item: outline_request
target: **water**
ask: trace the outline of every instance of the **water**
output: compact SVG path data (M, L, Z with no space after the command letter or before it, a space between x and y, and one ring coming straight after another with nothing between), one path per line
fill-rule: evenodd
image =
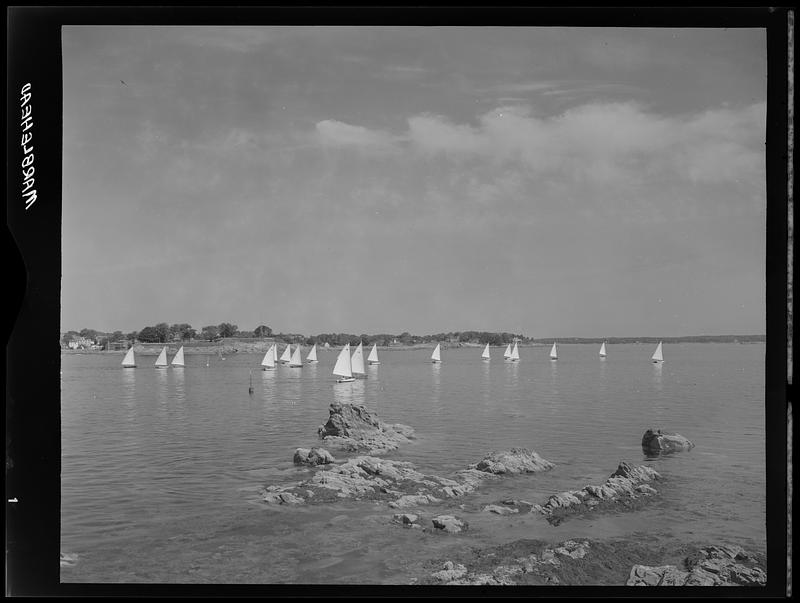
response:
M650 363L653 345L608 345L608 359L598 358L596 345L560 345L558 362L549 361L547 346L520 348L520 363L504 363L501 348L493 349L491 363L480 361L481 348L446 349L440 366L430 363L430 350L381 350L381 365L368 368L368 380L336 385L331 372L338 351L320 351L318 365L260 371L261 355L239 354L221 358L187 354L185 369L154 369L155 356L137 356L138 369L121 369L121 354L62 354L62 507L61 550L77 561L60 571L63 582L294 583L344 583L405 584L419 574L425 559L446 557L448 551L530 538L558 541L575 537L596 538L641 535L663 542L736 542L757 552L765 553L764 344L675 344L666 346L664 365ZM421 472L445 476L478 461L489 451L527 446L558 466L546 474L507 478L459 501L471 530L455 539L393 526L387 504L349 502L294 508L263 505L258 492L264 485L308 478L309 470L292 465L294 449L319 445L316 428L326 421L331 401L364 404L386 422L414 426L418 439L386 458L414 461ZM640 511L570 520L554 528L535 514L505 517L479 512L482 505L510 497L543 503L551 493L603 482L622 460L650 464L668 479L662 498ZM693 451L647 460L639 444L647 427L678 432L697 444ZM251 371L254 394L248 395Z

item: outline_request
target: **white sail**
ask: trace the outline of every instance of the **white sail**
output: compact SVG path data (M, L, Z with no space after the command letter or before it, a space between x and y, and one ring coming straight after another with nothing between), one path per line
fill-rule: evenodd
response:
M489 343L487 343L482 354L482 358L485 360L489 360L490 358L490 348Z
M184 358L184 348L182 345L176 354L171 363L172 366L177 367L185 367Z
M518 361L520 358L517 344L515 341L514 345L510 358L511 361Z
M363 351L363 344L360 342L352 356L351 361L351 369L353 374L364 375L365 373Z
M557 345L555 341L550 352L550 357L552 360L556 360L558 356L557 355Z
M167 358L167 348L165 345L162 350L155 363L155 367L168 367Z
M602 357L606 357L606 347L605 342L603 342L600 349L599 354Z
M318 362L317 355L317 347L315 343L307 356L306 361L309 363L316 363Z
M334 375L344 378L352 378L351 360L350 353L350 347L348 342L340 352L333 370Z
M431 359L433 363L437 363L441 362L440 345L438 343L432 354Z
M280 361L284 363L288 363L291 359L292 355L291 348L291 344L288 344L280 358Z
M133 347L132 345L128 350L122 362L122 366L127 368L130 367L135 367L135 357Z
M374 343L372 348L367 359L370 365L375 365L380 364L377 353L377 347Z
M655 362L663 362L663 360L662 341L661 343L660 341L652 357L652 361Z
M511 345L510 342L507 346L507 347L504 352L504 357L505 359L509 359L511 356Z
M279 361L277 350L277 344L273 344L272 346L272 350L273 364L277 365Z
M289 362L289 367L302 367L301 349L300 345L298 344Z
M275 364L275 345L273 344L268 350L265 355L261 363L265 370L274 368Z

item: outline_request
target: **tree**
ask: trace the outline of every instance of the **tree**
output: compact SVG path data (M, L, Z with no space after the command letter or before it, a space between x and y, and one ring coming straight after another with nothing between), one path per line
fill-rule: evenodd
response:
M79 337L81 333L72 330L65 333L61 341L63 345L68 345L70 341Z
M186 340L193 339L196 335L196 331L187 323L181 323L177 324L173 324L170 328L170 339L175 339Z
M88 339L93 340L97 337L98 333L96 330L84 328L79 333L80 336L85 338Z
M209 341L213 341L219 337L219 328L215 325L210 325L208 326L204 326L201 331L201 336Z
M156 343L160 341L160 335L157 329L151 326L148 326L139 331L138 336L139 341L149 343Z
M218 326L219 332L220 337L233 337L238 331L238 326L230 323L222 323Z
M272 334L272 329L268 326L263 325L259 325L254 331L255 337L270 337Z
M168 342L170 335L170 329L168 323L158 323L154 328L158 334L158 342L163 343Z
M139 334L137 331L133 331L125 335L125 338L129 340L132 343L137 340Z

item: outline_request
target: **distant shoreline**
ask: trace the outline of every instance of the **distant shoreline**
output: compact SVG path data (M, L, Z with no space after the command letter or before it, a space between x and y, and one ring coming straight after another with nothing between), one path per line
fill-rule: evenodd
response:
M226 343L189 342L177 343L138 343L133 346L135 354L157 355L166 344L169 353L175 353L183 345L185 355L210 355L266 352L273 342L264 340L256 342L244 340L238 341L232 340ZM735 336L703 337L694 338L627 338L623 340L618 338L598 339L555 339L559 345L582 344L586 345L593 344L598 345L604 342L608 345L623 344L653 345L661 341L666 344L681 343L729 343L748 344L766 342L766 336ZM386 352L425 349L434 349L436 342L405 345L376 346L378 350ZM68 354L109 354L124 355L127 350L115 350L65 349L60 352ZM485 344L467 342L455 343L440 343L445 348L483 348ZM519 347L527 348L552 346L554 339L526 343L518 342ZM327 348L316 345L319 352L342 350L340 345ZM494 348L504 348L502 344L489 347ZM312 347L304 344L302 349L309 349ZM287 345L279 342L279 346Z

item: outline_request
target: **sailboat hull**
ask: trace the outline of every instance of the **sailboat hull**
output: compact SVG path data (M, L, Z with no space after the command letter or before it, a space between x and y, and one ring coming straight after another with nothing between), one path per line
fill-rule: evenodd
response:
M351 377L344 377L337 379L337 383L343 383L354 382L355 380L355 378Z
M380 363L380 361L368 361L368 364L371 365L379 365Z

